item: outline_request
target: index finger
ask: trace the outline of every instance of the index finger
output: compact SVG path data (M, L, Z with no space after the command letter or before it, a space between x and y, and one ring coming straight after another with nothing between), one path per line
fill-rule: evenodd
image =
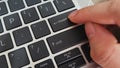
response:
M115 22L114 22L112 14L111 15L109 11L110 11L111 2L110 4L111 1L106 1L102 3L101 3L88 7L78 10L77 10L73 12L69 15L69 18L72 22L82 24L86 22L94 22L100 24L115 24Z

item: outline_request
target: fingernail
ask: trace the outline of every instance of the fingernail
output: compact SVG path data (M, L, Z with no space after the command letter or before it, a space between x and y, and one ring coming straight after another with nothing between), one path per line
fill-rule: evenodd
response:
M87 23L86 26L86 33L89 39L91 39L95 34L95 28L93 23Z
M73 17L77 15L78 11L79 10L77 10L73 11L72 13L70 13L69 17Z

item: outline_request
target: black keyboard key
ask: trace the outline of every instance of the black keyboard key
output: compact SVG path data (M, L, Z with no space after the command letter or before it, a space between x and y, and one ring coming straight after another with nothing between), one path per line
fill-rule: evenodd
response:
M47 60L43 62L36 65L35 64L35 68L55 68L51 59Z
M3 31L3 28L1 20L0 21L0 33L4 32Z
M28 27L24 27L24 28L17 30L13 32L14 38L17 46L19 46L28 42L32 41L32 36L31 35Z
M54 0L54 3L57 8L59 12L69 9L74 7L74 5L72 1L73 0Z
M22 9L23 8L25 8L23 1L24 0L8 0L8 4L11 12Z
M56 13L54 9L52 4L49 2L44 4L43 4L39 6L38 7L40 13L43 18L54 14Z
M16 50L12 52L11 52L8 54L9 58L12 68L20 68L24 66L29 64L30 63L26 52L25 49L26 48L23 48Z
M4 55L3 55L1 56L0 57L0 67L3 68L8 68L7 61Z
M25 24L30 23L39 19L39 17L35 8L32 8L25 10L21 12L21 14L25 23Z
M41 21L43 22L39 22L35 24L31 25L31 27L36 39L40 38L49 34L50 34L50 31L47 25L46 21Z
M16 13L11 15L10 15L3 18L4 20L5 25L7 30L8 30L21 26L22 24L19 16L18 13Z
M58 66L67 62L69 62L69 61L78 57L82 55L81 54L78 48L74 49L65 53L62 54L55 57L56 62Z
M41 0L25 0L28 6L31 6L37 4L41 2Z
M34 62L46 57L50 55L49 54L45 44L44 41L41 41L37 42L33 44L29 45L29 48L28 46L32 59Z
M82 25L80 26L75 28L61 33L48 38L47 40L51 49L53 53L55 53L70 47L80 43L81 42L87 40L87 38L84 30L84 26Z
M0 5L0 16L8 13L8 12L5 2L1 2Z
M80 68L84 65L86 64L86 63L83 58L82 56L79 57L66 63L59 66L58 68Z
M73 23L72 23L68 20L68 16L70 12L69 12L62 14L49 19L48 18L50 25L51 25L54 32L55 32L62 29L66 28L73 25Z
M90 63L92 60L92 58L90 56L90 48L89 44L84 44L86 45L82 45L81 47L85 56Z
M13 44L10 34L5 34L1 36L0 37L0 53L8 50L13 48Z
M45 1L49 1L47 0L42 0Z

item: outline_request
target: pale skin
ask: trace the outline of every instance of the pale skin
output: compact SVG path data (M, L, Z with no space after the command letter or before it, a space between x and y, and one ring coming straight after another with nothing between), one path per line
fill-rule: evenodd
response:
M90 43L91 51L91 55L92 59L102 67L105 68L120 68L120 43L118 43L115 37L106 29L101 25L108 25L112 24L120 26L120 0L109 0L107 1L106 1L102 3L97 4L89 7L74 11L74 12L69 15L69 19L73 22L79 24L85 24L85 27L86 33L88 37Z

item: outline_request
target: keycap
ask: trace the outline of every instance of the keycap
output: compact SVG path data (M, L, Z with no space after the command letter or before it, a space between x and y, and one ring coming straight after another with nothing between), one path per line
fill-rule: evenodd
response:
M36 39L40 38L49 34L50 34L50 31L46 22L47 21L43 21L36 23L32 25L31 26L33 32Z
M87 38L84 30L84 26L82 25L80 26L75 28L64 32L58 34L51 37L47 38L48 43L53 53L56 53L60 51L75 45L87 40Z
M19 16L18 13L16 13L11 15L10 15L3 18L7 31L8 30L21 26L22 24Z
M8 13L8 12L5 2L0 2L0 16L1 16Z
M33 61L34 61L34 62L46 57L49 56L48 49L47 51L46 45L43 40L32 44L28 46L30 53L31 56Z
M39 19L39 17L35 8L32 8L25 10L21 12L21 14L23 18L25 24L30 23Z
M3 28L1 20L0 21L0 33L4 32L3 31Z
M84 44L86 45L82 45L81 47L85 56L90 63L92 60L92 58L90 56L90 48L89 44Z
M55 32L68 27L73 25L75 25L68 20L68 16L70 12L69 12L62 14L51 18L49 19L48 20L50 24L51 25L54 32Z
M25 0L28 6L31 6L37 4L41 2L41 0Z
M69 51L55 57L56 62L58 66L65 63L70 61L71 60L72 60L80 56L81 56L81 54L78 48L76 48L74 49Z
M5 35L1 35L0 38L0 53L8 50L13 48L13 44L10 34L3 34Z
M38 9L40 13L43 18L46 17L47 17L56 13L54 9L52 4L49 2L44 4L43 4L39 6L38 5Z
M69 9L74 7L74 5L72 1L73 0L54 0L54 3L57 8L59 12Z
M8 68L7 61L5 55L1 55L3 56L0 56L0 67L3 68Z
M21 48L19 49L14 51L9 53L9 55L8 53L9 58L12 68L20 68L24 66L29 64L30 63L26 52L25 49L26 48Z
M83 58L82 56L79 57L66 63L59 66L58 68L80 68L84 65L86 64L86 63Z
M45 1L49 1L47 0L42 0Z
M28 27L23 27L25 28L22 28L13 32L13 35L17 46L20 46L21 45L29 42L32 41L32 36L31 35Z
M45 61L36 65L35 64L35 68L55 68L51 59L49 59Z
M25 8L23 1L24 0L9 0L7 1L11 12L19 10Z

